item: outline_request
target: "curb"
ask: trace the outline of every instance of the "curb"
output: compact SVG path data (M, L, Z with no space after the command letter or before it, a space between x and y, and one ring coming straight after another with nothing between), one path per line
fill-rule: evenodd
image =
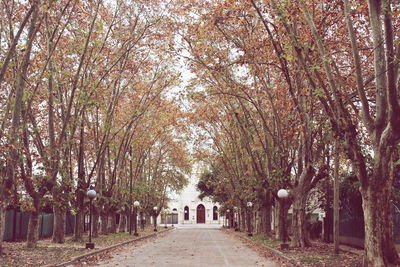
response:
M302 265L301 262L298 261L286 255L282 252L278 250L268 246L261 244L259 244L250 239L250 238L238 235L234 235L241 239L243 239L255 244L262 247L266 249L270 252L276 256L281 258L296 266L300 266Z
M146 236L140 237L136 239L130 240L120 243L98 250L86 253L82 255L77 256L70 260L62 263L56 264L51 264L43 266L44 267L63 267L75 264L82 260L93 256L99 254L112 250L118 247L121 247L125 245L137 242L151 238L163 233L164 233L172 230L176 228L171 228L169 229L160 231Z

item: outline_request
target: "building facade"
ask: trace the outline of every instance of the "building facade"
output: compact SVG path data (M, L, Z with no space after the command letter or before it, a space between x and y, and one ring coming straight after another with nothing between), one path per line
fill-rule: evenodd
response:
M189 179L189 183L185 189L178 195L175 196L168 204L169 209L177 213L178 215L178 224L222 224L222 218L220 218L218 210L220 206L219 203L214 203L207 197L200 200L198 196L199 196L200 192L198 191L196 186L199 178L200 172L195 172Z

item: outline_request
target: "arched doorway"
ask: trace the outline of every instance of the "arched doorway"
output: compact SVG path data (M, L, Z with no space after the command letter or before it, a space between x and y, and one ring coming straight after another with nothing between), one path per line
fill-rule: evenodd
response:
M205 209L204 205L200 204L197 207L197 223L205 223Z
M190 207L186 206L184 208L184 220L189 220L189 208Z
M218 208L219 207L215 206L213 208L213 220L218 220Z
M175 208L173 208L172 213L172 222L170 223L174 224L178 224L178 210Z

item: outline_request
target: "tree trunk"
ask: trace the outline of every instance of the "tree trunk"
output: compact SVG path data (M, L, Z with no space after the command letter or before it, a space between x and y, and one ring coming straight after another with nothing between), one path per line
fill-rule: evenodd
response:
M146 218L145 222L146 222L145 226L150 225L151 227L151 220L152 216L146 214L145 216Z
M364 243L365 249L365 266L374 267L399 266L399 258L394 244L393 227L393 221L390 206L391 189L387 187L375 187L373 186L368 188L366 192L362 192L363 207L364 215L365 239Z
M252 217L252 213L251 209L248 209L246 213L248 214L246 214L247 220L246 222L247 226L247 230L249 234L252 232L252 224L253 222L251 221Z
M288 235L288 226L287 220L288 210L290 206L287 199L282 201L282 199L278 201L276 201L278 210L277 223L278 225L276 235L278 239L285 242L289 240Z
M76 212L75 221L74 238L75 241L79 241L83 240L83 232L84 216L83 209L79 209L77 213Z
M121 212L120 215L119 227L119 231L117 232L126 232L127 224L127 217L125 212Z
M32 203L34 207L33 206L34 209L30 214L28 226L27 241L27 247L30 248L34 248L37 246L37 242L39 238L39 229L40 209L40 205L41 199L39 198L34 198Z
M280 207L279 201L275 201L274 208L274 233L275 239L280 240L280 231L279 224L280 226L279 219L279 205Z
M117 233L117 227L116 218L116 214L113 210L113 212L110 212L109 219L109 230L108 232L113 234Z
M108 234L108 214L106 212L102 212L101 215L101 228L100 230L101 234L106 235Z
M333 219L332 218L331 198L330 196L331 194L330 183L328 178L326 181L326 197L325 212L325 216L323 224L324 234L323 238L324 242L331 242L332 224Z
M8 142L11 146L6 162L4 173L4 175L1 180L0 191L0 230L3 230L5 219L5 207L9 200L15 184L15 170L20 159L20 153L18 149L18 139L20 135L22 107L26 100L24 100L24 95L31 52L34 40L36 36L38 26L37 21L39 14L39 10L40 0L34 0L30 10L27 14L32 11L31 20L25 45L25 51L20 70L17 76L14 99L13 104L13 109L11 123L8 134ZM0 83L2 79L8 64L6 57L1 70ZM0 231L0 256L2 251L2 246L4 231ZM28 15L24 20L23 24L21 24L21 30L23 25L29 17ZM22 34L19 30L17 34L18 35ZM16 41L12 46L17 45ZM11 47L10 53L12 53L11 49L16 49Z
M84 231L83 227L84 223L84 200L86 196L87 184L86 186L85 178L86 174L85 173L85 166L84 162L85 158L85 148L84 144L85 138L84 121L84 112L82 112L81 122L80 129L79 148L78 155L78 177L77 186L75 191L76 197L76 205L77 213L75 219L75 224L74 241L81 241L83 238L83 231Z
M305 193L298 192L296 198L294 198L293 204L292 228L293 234L291 243L293 247L307 247L311 245L307 231L306 225L307 223L306 218L306 214L305 210L307 198L307 194Z
M92 231L92 237L94 237L94 238L99 236L99 212L97 207L95 206L97 205L93 205L92 208L92 218L93 222Z
M66 218L66 211L59 207L55 206L53 207L54 217L53 231L52 242L55 243L59 243L61 244L65 242L65 238Z
M253 232L257 234L259 234L263 232L262 229L263 229L262 226L262 217L260 212L256 211L253 216L254 220L254 228Z
M0 233L4 233L5 229L5 214L6 212L4 203L0 203ZM0 257L2 256L3 252L3 246L2 248L3 240L3 234L0 234Z
M246 210L242 208L241 211L241 229L239 230L244 231L246 231L246 225L247 227L246 220Z
M261 219L262 231L265 235L270 236L271 236L271 211L272 205L271 207L271 202L267 202L269 203L264 203L264 204L261 211Z

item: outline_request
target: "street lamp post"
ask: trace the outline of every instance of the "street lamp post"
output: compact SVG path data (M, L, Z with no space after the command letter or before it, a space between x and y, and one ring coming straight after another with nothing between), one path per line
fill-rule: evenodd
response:
M140 207L140 202L138 201L134 201L133 206L134 204L134 227L135 233L134 231L134 236L139 236L139 234L137 232L137 212L139 205Z
M154 215L154 232L157 232L157 213L158 207L156 206L153 207Z
M252 231L251 216L252 208L253 204L250 200L248 203L247 201L248 213L248 236L253 236Z
M86 249L94 249L94 243L92 243L92 201L96 196L96 191L92 189L88 191L87 190L87 195L90 201L89 219L89 241L90 242L86 243Z
M287 239L286 232L286 219L283 213L280 217L282 227L281 228L282 234L281 232L282 238L281 249L287 249L289 248L289 244L286 243ZM284 207L286 200L287 199L289 195L288 191L284 189L280 189L277 193L278 198L279 196L281 207L281 212L284 212Z

